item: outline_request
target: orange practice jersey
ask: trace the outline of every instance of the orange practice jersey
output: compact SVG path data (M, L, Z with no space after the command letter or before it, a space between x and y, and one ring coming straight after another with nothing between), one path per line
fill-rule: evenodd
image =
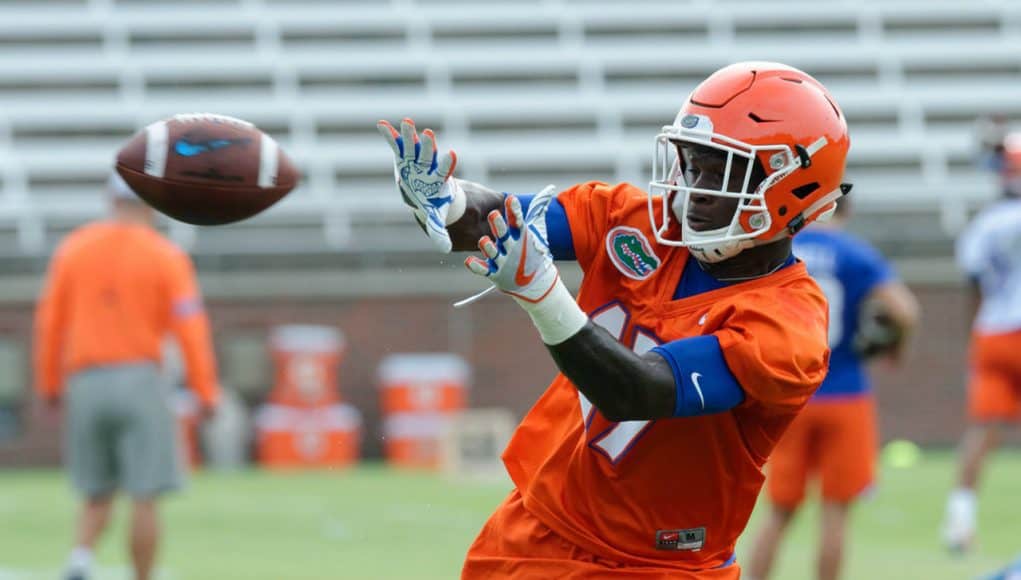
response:
M186 362L188 382L203 403L213 405L218 399L215 364L208 321L204 312L191 261L185 253L150 227L112 222L98 222L78 228L64 240L54 255L46 283L37 305L35 347L35 372L37 388L41 395L51 398L59 395L66 375L87 367L145 360L160 362L163 341L169 331L175 334Z
M639 353L677 339L712 334L717 338L726 364L745 392L745 401L728 411L704 416L613 423L601 416L562 373L557 376L520 425L502 458L528 509L554 531L585 550L631 566L669 564L692 572L722 566L732 560L736 539L744 529L764 479L761 468L783 432L825 377L828 359L826 300L800 262L764 277L674 301L673 296L689 256L685 248L658 245L650 228L646 194L630 185L589 183L576 186L558 195L569 220L576 256L585 273L577 300L592 319Z

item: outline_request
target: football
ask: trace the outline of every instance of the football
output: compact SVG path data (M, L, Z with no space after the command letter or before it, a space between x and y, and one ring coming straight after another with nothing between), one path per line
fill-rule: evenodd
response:
M181 114L150 124L135 135L118 151L116 169L136 194L155 209L176 220L197 225L221 225L249 218L270 207L295 187L299 174L293 163L273 139L248 122L231 117L213 114Z

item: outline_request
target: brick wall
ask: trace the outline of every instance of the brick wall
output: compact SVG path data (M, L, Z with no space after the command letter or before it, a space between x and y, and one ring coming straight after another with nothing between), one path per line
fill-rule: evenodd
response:
M377 456L381 450L378 400L375 372L381 359L392 352L452 351L472 362L474 373L469 399L471 406L504 406L522 415L540 394L556 370L526 317L510 300L495 295L465 310L453 310L447 298L394 298L339 301L213 302L208 305L215 330L220 336L234 332L262 332L271 325L287 323L334 324L345 332L349 346L340 370L342 396L361 410L366 420L365 456ZM923 306L923 324L905 367L892 371L881 363L874 368L881 409L881 425L884 439L905 437L926 444L945 445L954 443L962 431L967 327L965 297L959 288L940 286L916 286ZM26 407L27 435L14 443L0 444L0 465L18 463L52 463L59 457L58 416ZM0 309L0 333L29 339L30 307Z

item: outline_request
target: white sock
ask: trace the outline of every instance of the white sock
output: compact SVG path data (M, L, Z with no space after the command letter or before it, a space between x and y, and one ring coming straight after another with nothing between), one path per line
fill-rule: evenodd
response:
M977 506L977 498L974 490L966 488L958 488L953 490L949 496L947 504L947 511L948 517L952 519L960 525L974 526L976 518Z
M974 490L966 488L957 488L952 491L949 497L948 505L954 506L955 509L968 512L974 512L977 507L977 498Z
M77 571L88 571L91 567L93 559L93 554L92 550L78 545L77 547L73 548L69 556L68 567Z

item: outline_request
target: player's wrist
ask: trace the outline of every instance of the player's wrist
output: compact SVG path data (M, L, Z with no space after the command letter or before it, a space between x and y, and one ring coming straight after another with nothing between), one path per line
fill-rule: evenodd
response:
M554 345L564 342L579 332L589 320L561 279L558 274L556 279L550 288L538 300L530 300L516 295L512 295L517 303L527 312L545 344Z
M441 189L441 196L448 195L452 198L445 221L445 225L449 226L461 219L466 210L466 193L455 178L451 177L443 185Z

